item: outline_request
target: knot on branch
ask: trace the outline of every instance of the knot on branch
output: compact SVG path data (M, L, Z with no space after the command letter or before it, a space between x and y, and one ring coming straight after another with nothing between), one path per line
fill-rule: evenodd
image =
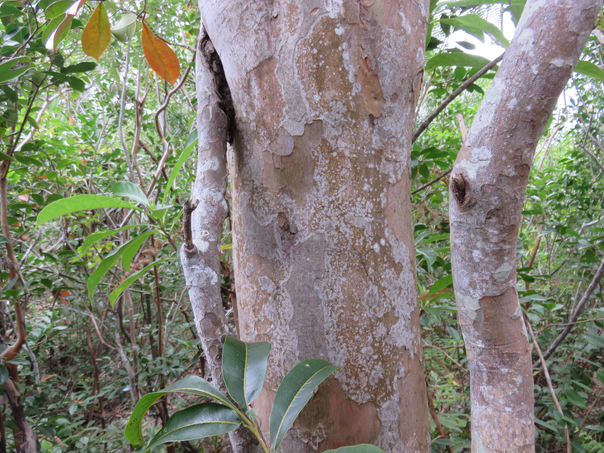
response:
M206 61L214 77L215 90L220 100L219 106L227 116L228 120L227 140L229 144L233 143L235 128L235 111L230 89L229 87L221 60L208 34L204 32L199 43L199 51Z
M464 177L463 173L454 173L450 179L450 189L452 193L460 208L464 208L467 207L470 199L470 188L469 184Z
M184 239L185 251L191 253L195 252L196 248L193 242L192 236L192 232L191 221L192 213L196 208L198 204L198 201L191 203L191 201L187 199L184 204L183 209L183 233Z

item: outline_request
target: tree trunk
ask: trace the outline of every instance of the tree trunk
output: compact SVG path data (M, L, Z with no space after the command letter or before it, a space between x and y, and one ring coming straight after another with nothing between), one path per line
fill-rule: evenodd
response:
M467 140L458 157L450 181L451 252L456 299L467 351L471 376L472 452L533 452L535 448L533 386L531 353L518 299L516 275L516 248L526 187L536 146L558 98L573 70L602 6L602 0L529 0L512 41L499 70L471 127Z
M236 130L230 170L232 179L234 248L240 334L244 341L270 341L273 345L265 387L254 404L264 432L268 431L269 413L278 383L295 364L304 359L320 357L344 368L323 384L282 444L282 452L314 452L362 442L372 443L389 452L429 452L430 444L425 382L423 377L409 183L411 138L414 118L415 94L423 68L429 1L376 0L372 1L334 0L206 0L199 2L204 23L222 60L236 111Z

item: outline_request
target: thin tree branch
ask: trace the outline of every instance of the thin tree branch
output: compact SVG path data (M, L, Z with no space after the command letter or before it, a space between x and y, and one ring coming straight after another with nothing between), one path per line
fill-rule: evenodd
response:
M578 318L591 295L597 286L604 273L604 259L600 265L590 284L574 312L571 316L568 326L564 330L554 341L543 355L544 359L548 359L562 342L567 337ZM541 362L544 366L545 365L542 358L533 364L533 367L538 367Z
M420 125L413 134L412 143L414 143L428 127L435 118L457 97L476 81L500 62L505 54L505 51L504 53L486 65L475 74L463 83L440 104Z

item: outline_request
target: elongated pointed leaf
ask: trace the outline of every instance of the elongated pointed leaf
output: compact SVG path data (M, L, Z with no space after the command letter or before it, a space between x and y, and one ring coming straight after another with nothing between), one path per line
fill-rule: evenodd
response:
M44 46L52 53L56 52L59 45L66 37L71 28L72 21L74 16L67 13L55 30L50 34Z
M384 453L383 450L375 446L367 444L362 444L360 445L343 447L333 450L329 450L324 453Z
M127 272L130 268L131 262L138 251L145 241L150 235L158 233L158 230L153 230L141 234L129 242L130 246L124 252L122 256L122 265Z
M112 187L112 191L115 196L122 196L130 198L139 202L143 204L148 207L149 205L149 201L144 193L138 185L128 182L116 182Z
M82 48L85 54L94 58L98 61L109 45L111 38L111 31L108 16L103 2L99 2L96 8L90 18L82 34Z
M30 57L18 57L16 58L10 59L0 64L0 83L6 82L18 77L25 72L32 66Z
M244 342L230 335L225 338L223 353L222 366L223 377L229 393L242 410L248 413L248 407L261 391L266 375L269 354L271 349L271 344L266 342L248 343Z
M142 419L150 407L160 398L167 394L178 392L212 399L232 409L234 408L225 395L208 382L197 376L188 376L158 392L150 393L142 397L136 405L129 420L124 433L128 441L137 448L143 447L144 441L141 426Z
M476 67L481 68L490 62L486 58L475 55L471 55L460 52L453 52L451 53L442 53L435 56L426 63L425 70L428 71L440 66L453 66Z
M436 293L445 288L446 288L452 284L453 280L452 274L450 274L440 279L433 284L430 288L429 295L435 294Z
M326 361L318 359L311 359L300 362L284 378L277 391L270 416L270 431L271 443L273 453L277 450L287 431L312 396L315 389L328 377L341 368L332 365Z
M104 208L124 208L141 210L133 205L120 199L116 198L98 195L78 195L73 197L60 199L46 206L38 215L36 223L37 227L60 216L87 210L94 210Z
M175 84L178 79L180 72L180 65L177 57L170 47L163 41L155 37L153 33L143 20L142 41L142 45L145 57L151 68L154 71L164 80L173 85Z
M115 290L110 293L109 300L112 307L115 302L124 291L135 281L146 273L150 269L155 266L168 260L169 259L163 259L154 262L146 266L142 269L136 272L129 277L120 284Z
M109 254L105 258L88 278L87 283L88 294L91 301L95 290L102 279L109 270L119 259L124 253L133 249L138 250L145 239L157 231L148 231L138 236L125 244L122 245L114 250ZM129 265L125 268L129 270Z
M141 227L144 225L130 225L114 230L109 230L91 234L86 238L84 242L80 248L81 252L85 252L93 245L104 238L110 236L112 236L122 231L134 228Z
M196 147L195 146L197 142L197 138L195 138L194 141L187 146L180 155L178 160L171 172L167 184L165 185L163 201L164 205L165 203L170 190L180 170L191 153Z
M480 37L475 35L474 30L479 30L492 36L494 39L505 47L509 46L509 42L505 37L499 28L489 22L478 15L472 14L466 14L458 17L441 19L441 22L455 27L464 30L480 39Z
M9 372L7 368L4 364L0 364L0 385L2 385L5 383L9 376Z
M65 13L66 9L73 3L69 0L60 0L50 4L50 5L45 8L44 13L47 20L49 20L59 16Z
M600 81L604 81L604 71L599 67L593 63L585 61L578 61L578 62L575 68L575 72L592 77Z
M190 407L176 413L170 418L166 424L154 437L143 453L145 453L158 446L168 442L172 442L194 440L212 436L222 435L236 429L240 424L239 417L235 411L222 405L213 403L205 403Z

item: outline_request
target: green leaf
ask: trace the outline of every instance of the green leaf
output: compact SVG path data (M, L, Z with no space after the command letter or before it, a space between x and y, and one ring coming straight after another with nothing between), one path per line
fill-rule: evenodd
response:
M0 64L0 83L4 83L9 81L18 77L27 71L32 65L30 57L17 57L5 61Z
M269 354L272 346L268 342L248 343L244 342L230 335L226 335L224 345L222 363L222 369L223 377L229 393L242 410L248 413L248 407L261 391L266 375Z
M178 442L199 439L212 436L219 436L234 430L241 424L237 414L234 410L219 404L213 403L205 403L196 405L175 413L168 421L164 427L155 435L143 453L149 451L158 446L168 442Z
M565 394L568 401L575 406L584 409L586 408L586 399L581 396L580 394L570 387L569 387L565 389Z
M82 73L94 70L97 66L97 63L93 62L82 62L76 64L70 65L60 69L61 73L66 74L78 73Z
M139 202L143 204L148 207L150 203L145 194L138 185L128 182L116 182L112 187L112 191L115 196L121 196L130 198Z
M60 0L51 4L45 9L44 13L47 20L52 19L64 13L68 7L72 4L72 0Z
M38 215L36 223L36 227L61 216L77 212L88 210L94 210L104 208L124 208L142 210L131 204L116 198L99 195L78 195L73 197L60 199L46 206Z
M603 70L593 63L586 61L579 60L575 68L575 72L591 77L599 81L604 81L604 70Z
M481 35L483 31L492 36L496 41L505 47L508 47L509 42L497 27L478 15L472 14L466 14L466 15L445 19L441 19L441 21L447 24L463 30L475 36L480 39L480 37L475 35L475 31L479 30Z
M7 368L4 364L0 364L0 385L3 385L7 380L9 376L9 372Z
M159 232L156 230L152 230L140 234L140 235L130 241L129 244L132 244L124 252L122 256L122 265L126 271L129 271L131 263L134 257L147 238L151 235Z
M537 418L535 418L535 423L546 428L551 430L555 432L557 432L557 428L549 423L541 420Z
M375 446L367 444L361 444L361 445L342 447L335 450L329 450L324 453L385 453L383 450Z
M169 192L171 188L173 183L185 162L188 158L191 153L195 148L195 144L197 143L197 132L195 129L195 137L192 143L188 144L179 157L177 162L171 172L168 181L165 186L164 192L163 203L165 204ZM189 141L187 139L187 144Z
M127 243L122 245L111 252L105 258L88 278L87 283L88 294L91 301L95 290L104 276L125 252L129 251L132 257L147 237L157 232L153 231L149 231L141 234ZM132 249L136 250L132 254ZM129 269L129 265L126 268L127 271Z
M460 52L453 52L449 53L441 53L433 57L426 63L425 70L429 71L441 66L460 66L481 68L490 62L488 59L475 55L471 55Z
M143 447L144 441L141 426L142 419L150 407L160 398L167 394L176 392L208 398L215 400L230 408L235 409L225 395L208 382L197 376L188 376L158 392L150 393L142 397L136 405L129 420L124 433L128 441L137 448Z
M435 294L439 291L452 285L453 279L452 273L440 279L433 284L430 288L429 295Z
M12 158L7 154L1 151L0 152L0 161L11 160Z
M153 262L142 269L133 274L121 283L115 290L110 293L109 300L112 307L118 298L132 283L145 274L148 270L157 265L168 260L167 258Z
M591 344L595 346L600 348L604 348L604 338L596 335L594 334L586 333L584 336L585 340Z
M122 231L134 228L141 227L144 225L129 225L119 229L104 231L92 234L87 237L81 247L80 246L80 251L83 252L87 251L92 245L106 237L114 235Z
M272 451L276 451L283 439L287 431L291 426L296 418L313 395L314 390L328 377L342 367L332 366L329 362L318 359L311 359L300 362L285 376L276 393L270 416L270 432Z

